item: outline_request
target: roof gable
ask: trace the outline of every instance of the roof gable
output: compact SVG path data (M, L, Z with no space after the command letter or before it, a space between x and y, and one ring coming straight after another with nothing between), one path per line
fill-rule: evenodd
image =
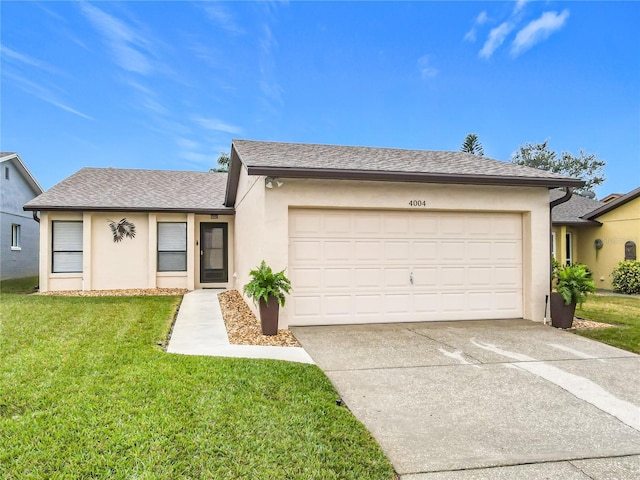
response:
M43 194L43 190L39 183L33 175L28 169L17 153L13 152L0 152L0 163L11 162L14 166L20 173L24 179L33 191L35 195Z
M203 172L94 168L83 168L25 205L24 210L95 210L150 211L213 213L228 213L234 210L224 207L223 203L227 174L219 172Z
M611 211L639 197L640 197L640 186L630 192L606 203L598 208L593 210L586 215L585 216L586 219L595 219L599 216Z

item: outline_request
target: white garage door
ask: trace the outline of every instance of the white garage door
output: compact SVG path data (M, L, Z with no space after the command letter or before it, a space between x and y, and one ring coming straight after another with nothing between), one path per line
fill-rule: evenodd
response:
M522 234L521 215L516 213L430 212L291 209L289 213L289 274L293 287L289 324L294 325L307 325L444 320L522 318Z

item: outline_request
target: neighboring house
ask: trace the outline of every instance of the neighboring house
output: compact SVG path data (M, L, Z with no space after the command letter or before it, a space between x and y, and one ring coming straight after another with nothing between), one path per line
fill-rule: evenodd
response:
M43 190L34 177L29 171L17 153L0 152L0 280L38 275L39 235L39 227L37 222L31 214L24 211L22 207L25 203L41 194Z
M170 287L240 289L248 280L248 272L264 259L275 269L286 269L294 288L280 317L280 326L348 323L517 318L542 320L549 287L549 188L579 186L584 182L564 176L460 152L442 152L233 140L229 174L84 168L25 205L25 209L41 211L40 285L42 290L105 289Z
M585 263L592 272L597 288L612 290L611 273L617 264L626 259L638 259L637 250L640 240L640 187L624 195L617 194L604 197L609 201L597 201L575 195L567 202L557 206L552 211L552 253L560 264ZM564 194L559 190L551 190L552 201Z

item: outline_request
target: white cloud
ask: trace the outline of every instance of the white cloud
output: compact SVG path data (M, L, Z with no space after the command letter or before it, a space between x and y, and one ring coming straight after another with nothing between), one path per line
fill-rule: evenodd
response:
M464 35L464 40L472 42L475 42L477 35L476 28L481 25L487 22L489 18L486 11L481 11L476 18L473 25L469 31Z
M438 69L434 68L431 64L431 55L425 55L419 58L417 62L419 70L423 79L431 78L435 77L439 73Z
M203 7L208 18L218 26L231 33L236 34L243 34L244 30L238 25L234 17L231 13L228 8L218 3L216 4L208 4Z
M491 30L487 39L483 47L479 52L479 56L485 58L490 58L496 49L503 44L508 34L513 30L514 26L509 22L504 22Z
M61 73L58 69L42 61L18 52L7 47L3 45L0 45L0 53L5 59L14 63L18 63L30 66L53 73Z
M512 45L511 54L516 56L549 37L554 32L562 28L565 24L569 16L569 10L565 9L560 13L552 11L543 13L538 19L532 21L517 33Z
M152 70L151 63L145 54L141 51L148 42L140 35L120 20L85 2L80 3L81 11L89 21L103 36L106 42L112 51L116 63L125 70L144 75L149 74Z
M214 118L208 118L200 116L193 116L191 119L203 128L207 130L226 133L231 134L242 134L242 128L232 125L228 124L218 119Z
M60 99L51 89L27 79L19 75L12 74L5 71L3 74L7 77L13 80L15 85L27 93L35 96L43 101L60 109L88 120L93 120L92 117L71 107Z
M516 0L516 4L514 8L514 13L517 13L521 11L525 5L525 4L529 2L531 0Z

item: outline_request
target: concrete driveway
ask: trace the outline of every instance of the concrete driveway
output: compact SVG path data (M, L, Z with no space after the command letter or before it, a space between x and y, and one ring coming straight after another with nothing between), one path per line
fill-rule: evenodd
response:
M442 322L322 327L293 327L293 332L305 349L330 378L346 405L376 438L403 480L498 479L640 479L640 356L537 323L523 320L496 320L491 321Z

